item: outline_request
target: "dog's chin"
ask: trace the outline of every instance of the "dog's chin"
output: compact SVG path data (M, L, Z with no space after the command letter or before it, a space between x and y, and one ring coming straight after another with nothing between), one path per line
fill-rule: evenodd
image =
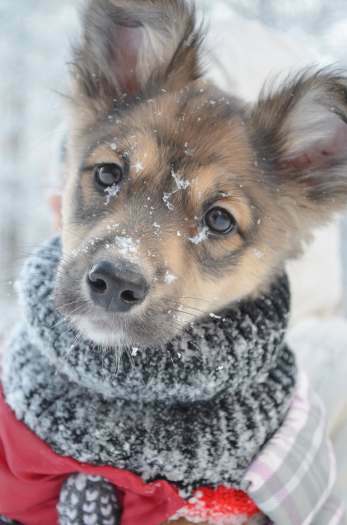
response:
M79 317L72 320L73 323L82 336L99 346L117 348L121 348L133 346L130 339L129 335L127 335L121 327L112 327L107 321L97 320L93 320L83 317Z
M176 336L177 332L172 330L172 326L164 328L162 323L158 323L157 327L153 326L152 328L147 326L147 330L143 331L139 331L137 327L129 323L119 321L117 322L106 319L83 316L74 316L71 321L81 335L96 345L99 346L118 349L123 348L135 348L161 347L166 344L169 340Z

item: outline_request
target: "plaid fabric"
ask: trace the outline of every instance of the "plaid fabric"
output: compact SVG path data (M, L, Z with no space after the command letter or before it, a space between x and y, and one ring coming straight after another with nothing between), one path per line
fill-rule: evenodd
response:
M331 444L326 434L325 415L322 403L316 394L310 391L306 376L300 375L298 386L285 422L280 429L273 437L250 467L244 479L244 490L275 525L339 525L346 524L346 517L343 506L334 495L334 487L336 479L335 459Z

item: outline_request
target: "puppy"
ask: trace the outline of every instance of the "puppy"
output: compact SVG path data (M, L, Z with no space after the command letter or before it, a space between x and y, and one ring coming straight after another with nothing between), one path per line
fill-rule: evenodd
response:
M69 111L70 120L67 150L67 179L63 202L63 254L56 290L56 305L84 336L99 344L117 348L160 345L166 342L194 320L244 298L261 294L282 272L287 260L297 255L315 227L324 223L345 206L347 194L347 82L342 75L328 70L303 72L273 89L265 89L252 107L203 79L202 31L196 22L195 9L181 0L90 0L84 16L82 42L75 48Z
M97 342L114 346L156 344L171 338L189 321L247 296L259 294L281 272L286 261L298 253L314 227L326 221L346 203L347 114L346 81L342 76L328 71L302 73L273 91L264 90L255 106L249 106L202 79L201 35L195 21L194 10L179 0L126 1L93 0L84 17L84 35L81 45L76 49L70 110L70 128L68 148L68 175L63 202L63 241L64 259L60 268L56 299L59 306L84 334ZM114 274L119 278L117 291L113 280Z

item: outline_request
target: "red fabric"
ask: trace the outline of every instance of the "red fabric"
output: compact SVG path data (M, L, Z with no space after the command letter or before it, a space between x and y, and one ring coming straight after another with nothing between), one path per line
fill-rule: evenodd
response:
M146 484L141 478L131 472L111 467L98 467L80 463L70 458L57 455L39 438L22 423L17 420L14 414L6 403L0 387L0 514L18 521L24 525L58 525L58 517L56 508L63 482L73 473L101 476L111 482L120 494L122 503L121 525L160 525L179 511L187 518L213 519L217 516L235 516L244 515L251 517L259 511L246 494L233 488L219 487L215 489L201 488L196 493L190 503L179 497L178 491L174 486L163 480Z
M184 508L179 511L178 515L184 517L193 523L197 523L197 520L210 523L221 523L223 517L236 517L235 522L240 523L248 522L250 518L254 517L260 512L255 503L243 491L219 485L216 489L204 487L197 490L194 494L192 499L188 501Z
M58 519L56 507L63 482L73 473L101 476L110 481L121 494L123 506L121 525L160 525L179 510L186 502L179 496L176 488L165 481L159 481L147 484L138 476L130 472L110 467L97 467L80 463L70 458L58 456L41 440L22 423L17 420L14 414L5 402L0 388L0 513L25 525L58 525Z

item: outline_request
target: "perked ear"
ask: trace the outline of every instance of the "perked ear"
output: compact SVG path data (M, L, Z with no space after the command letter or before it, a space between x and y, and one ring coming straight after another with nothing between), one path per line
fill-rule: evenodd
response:
M251 131L255 147L266 171L270 172L273 183L278 186L278 191L293 197L298 204L298 209L310 211L311 215L316 215L315 222L318 216L324 220L329 214L347 206L347 78L341 75L324 70L314 73L306 72L287 82L277 92L269 94L263 92L258 102L251 112Z
M196 25L194 8L189 6L184 0L89 0L83 19L81 44L76 48L74 61L75 71L75 95L98 110L110 110L110 105L120 103L121 99L151 94L154 89L178 89L200 76L199 53L201 34Z

